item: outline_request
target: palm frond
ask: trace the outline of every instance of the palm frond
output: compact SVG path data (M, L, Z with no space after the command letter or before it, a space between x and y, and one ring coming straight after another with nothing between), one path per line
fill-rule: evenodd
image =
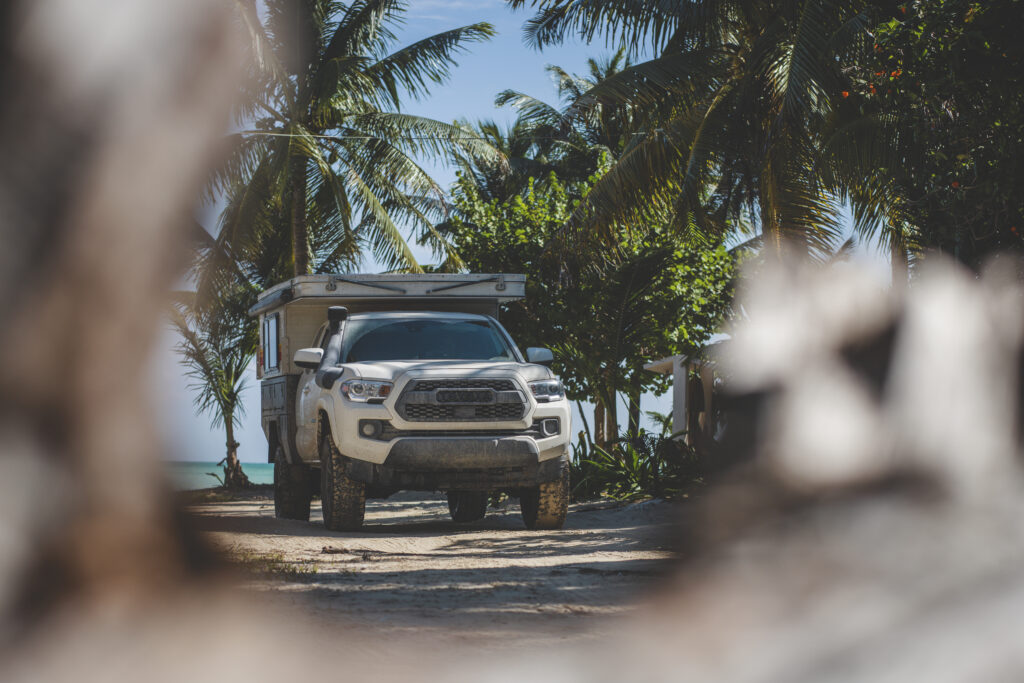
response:
M427 94L430 84L441 84L451 76L451 67L456 65L454 56L465 51L467 43L482 42L490 39L496 33L492 24L481 22L434 35L407 46L381 59L366 70L366 75L377 83L378 91L386 92L388 101L397 110L401 105L400 87L407 96L417 99Z
M536 0L508 0L511 8L518 9L528 5L539 6L535 15L524 26L524 42L536 48L561 42L573 34L584 42L591 43L597 34L602 33L612 40L626 47L630 53L637 53L645 44L657 51L664 47L678 27L679 3L671 0L619 0L612 2L601 0L552 0L541 3Z
M345 10L336 25L322 53L321 62L325 63L342 56L362 53L367 50L371 53L382 49L393 36L386 28L386 21L398 18L405 5L404 0L354 0Z
M558 126L562 120L562 114L557 108L529 95L513 90L506 90L499 93L495 98L494 103L496 107L510 106L518 112L520 122L531 127L539 125Z

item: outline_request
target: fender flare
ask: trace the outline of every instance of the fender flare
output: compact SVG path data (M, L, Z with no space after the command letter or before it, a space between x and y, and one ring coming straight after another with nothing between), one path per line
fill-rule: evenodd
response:
M335 415L335 396L327 395L322 395L318 400L316 406L316 410L318 422L318 428L316 438L317 453L319 454L320 442L320 437L319 422L321 413L326 415L328 423L332 435L338 433Z

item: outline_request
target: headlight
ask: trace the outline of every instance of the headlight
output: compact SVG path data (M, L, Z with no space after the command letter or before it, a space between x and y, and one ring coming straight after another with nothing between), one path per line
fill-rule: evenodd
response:
M529 384L531 391L538 402L548 402L558 400L564 398L565 394L563 385L558 379L546 380L531 382Z
M359 402L382 403L390 394L393 387L392 383L380 381L357 379L352 379L342 383L340 387L341 393L347 398L352 401Z

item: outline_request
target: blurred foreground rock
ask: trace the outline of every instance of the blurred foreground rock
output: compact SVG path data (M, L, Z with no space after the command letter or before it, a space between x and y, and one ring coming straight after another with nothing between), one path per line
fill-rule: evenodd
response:
M1024 489L1021 470L1022 342L1024 335L1024 292L1009 268L993 267L980 279L946 262L927 263L908 290L881 290L866 273L848 265L821 269L805 264L771 269L746 282L740 301L750 319L738 330L725 362L733 391L746 396L752 409L735 444L752 450L753 459L720 482L692 523L700 543L696 556L622 646L639 663L682 680L757 681L1006 681L1024 678Z

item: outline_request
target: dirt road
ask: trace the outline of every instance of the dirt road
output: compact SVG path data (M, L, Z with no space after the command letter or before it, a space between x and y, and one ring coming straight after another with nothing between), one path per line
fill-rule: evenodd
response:
M314 618L356 624L363 629L385 633L414 633L486 648L531 644L548 645L609 634L618 617L626 616L656 582L671 555L666 547L673 507L660 501L621 506L608 503L574 505L564 530L556 532L529 532L523 527L515 501L474 524L453 524L442 495L407 493L368 503L365 530L360 533L330 533L322 527L316 501L310 523L274 519L272 500L262 498L233 502L202 502L191 507L198 528L216 544L264 573L248 582L251 589L269 593L311 614Z

